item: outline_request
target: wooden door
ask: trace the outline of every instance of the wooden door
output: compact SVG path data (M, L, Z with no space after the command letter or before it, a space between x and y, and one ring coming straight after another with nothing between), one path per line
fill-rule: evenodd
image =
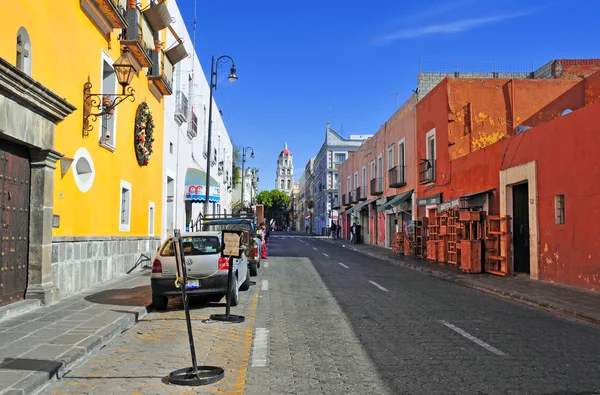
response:
M29 216L30 176L30 166L28 148L0 139L0 220L2 227L0 231L0 305L6 305L23 299L27 284L28 262Z

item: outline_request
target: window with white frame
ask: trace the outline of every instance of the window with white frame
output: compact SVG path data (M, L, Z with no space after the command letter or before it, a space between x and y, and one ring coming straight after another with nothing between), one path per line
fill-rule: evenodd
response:
M334 153L334 165L343 163L346 159L346 153Z
M426 135L426 153L427 157L426 157L428 160L435 161L436 157L436 136L435 129L430 130Z
M371 179L375 179L376 177L376 162L374 159L371 163Z
M406 165L405 150L405 140L403 137L398 143L398 166L402 168Z
M387 160L388 170L392 169L394 166L394 145L392 145L388 147L387 154Z
M346 190L347 194L349 194L351 190L351 178L349 175L347 178L347 189L346 187L347 191Z
M104 100L110 101L110 95L113 95L117 93L117 78L113 66L113 61L106 52L102 51L102 79L100 87L102 94L103 92L102 103L99 104L103 106ZM100 117L100 144L104 147L112 151L116 150L116 124L117 108L112 110L113 114L107 114Z
M367 168L365 164L362 169L362 185L366 192L367 180Z
M131 183L130 183L121 179L120 184L120 193L119 216L119 231L130 231L131 207Z
M149 202L148 223L148 235L150 236L154 236L155 218L155 203L153 202Z
M332 185L335 187L337 184L338 186L338 173L333 173L333 181Z
M383 156L381 153L378 158L377 169L377 178L383 178Z
M355 189L359 187L359 183L358 180L359 174L357 170L354 175L354 187Z

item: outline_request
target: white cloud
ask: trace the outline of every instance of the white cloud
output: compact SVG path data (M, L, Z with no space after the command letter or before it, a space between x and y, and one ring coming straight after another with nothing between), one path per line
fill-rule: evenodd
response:
M442 24L437 24L414 28L403 29L391 34L379 37L376 41L381 44L389 43L395 41L425 36L430 35L449 34L466 31L502 21L527 15L530 12L524 11L494 16L468 19Z

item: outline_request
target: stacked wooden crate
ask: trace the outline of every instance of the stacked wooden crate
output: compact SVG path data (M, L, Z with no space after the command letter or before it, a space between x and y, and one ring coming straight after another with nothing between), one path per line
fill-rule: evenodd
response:
M392 251L396 254L404 254L404 233L402 232L396 232L393 234L392 247Z
M429 260L436 261L438 252L439 228L438 219L436 215L434 210L431 210L428 220L429 223L427 227L428 231L426 257Z
M463 231L463 235L464 239L461 242L461 270L470 273L481 273L482 269L482 240L481 227L482 211L475 211L461 210L459 213L459 218Z

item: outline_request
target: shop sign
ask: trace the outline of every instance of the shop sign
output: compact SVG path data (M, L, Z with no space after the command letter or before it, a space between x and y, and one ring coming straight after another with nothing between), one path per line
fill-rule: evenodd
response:
M433 195L427 197L419 198L417 200L417 205L421 206L436 205L441 203L441 199L442 195L440 192L439 194Z
M460 198L457 198L450 201L438 204L438 210L437 208L438 213L441 213L460 206Z

